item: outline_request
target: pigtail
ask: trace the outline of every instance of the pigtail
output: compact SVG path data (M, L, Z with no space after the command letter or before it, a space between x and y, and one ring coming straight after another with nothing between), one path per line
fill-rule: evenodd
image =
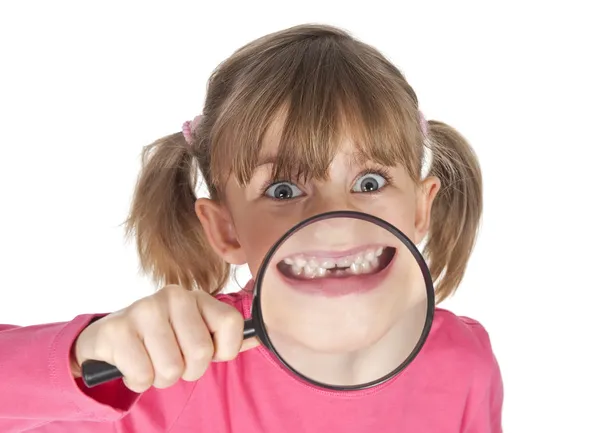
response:
M438 177L441 182L441 188L432 206L429 234L424 249L424 254L428 260L433 279L436 283L436 294L439 302L451 295L462 281L476 238L482 212L482 178L478 160L473 150L463 136L451 127L441 122L429 121L428 126L429 144L432 148L433 158L430 175Z
M203 289L213 294L224 286L229 276L229 265L212 250L201 225L195 213L195 189L198 173L195 158L181 132L160 139L144 149L142 155L142 169L138 179L126 228L128 236L135 237L142 270L152 276L154 281L159 285L178 284L188 289Z

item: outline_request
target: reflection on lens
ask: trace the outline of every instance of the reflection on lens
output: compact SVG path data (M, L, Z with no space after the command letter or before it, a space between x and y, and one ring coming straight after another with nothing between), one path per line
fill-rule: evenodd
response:
M362 219L348 216L316 220L294 232L275 250L265 268L261 284L260 307L268 338L275 352L285 364L308 380L334 387L355 387L376 381L398 369L415 351L422 339L427 325L428 294L422 268L401 238L384 226Z

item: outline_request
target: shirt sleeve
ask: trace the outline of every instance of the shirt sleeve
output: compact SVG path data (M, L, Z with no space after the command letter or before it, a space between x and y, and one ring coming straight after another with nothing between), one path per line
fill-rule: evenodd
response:
M503 382L500 368L493 351L488 333L478 322L473 321L469 323L481 344L481 361L474 371L472 388L467 403L462 424L461 433L503 433L502 415L504 392Z
M148 433L168 430L168 425L184 407L195 384L183 382L166 390L150 390L143 394L131 392L119 379L88 389L80 379L73 379L70 366L70 357L73 344L82 330L101 315L81 315L69 322L22 327L0 324L0 433L19 433L41 427L47 432L84 431L92 433L105 433L117 431L142 431ZM251 295L230 294L216 296L222 301L248 312Z
M73 378L70 367L70 355L72 346L79 333L99 315L80 315L70 322L21 327L0 324L0 431L24 431L30 428L55 421L116 421L128 412L139 396L125 387L122 381L115 381L89 389L78 379Z

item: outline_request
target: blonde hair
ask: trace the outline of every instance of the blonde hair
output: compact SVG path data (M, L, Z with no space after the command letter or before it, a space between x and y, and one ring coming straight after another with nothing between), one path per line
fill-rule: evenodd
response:
M284 110L285 120L278 153L274 162L274 178L281 179L301 177L323 179L345 133L352 136L361 157L389 166L403 164L415 182L419 182L424 156L424 144L429 147L433 156L429 174L441 179L441 189L433 204L430 230L424 249L436 287L438 302L452 294L462 279L474 244L482 210L482 180L477 158L466 140L449 125L429 120L427 138L419 124L419 110L417 96L400 71L375 49L335 27L319 25L302 25L268 35L245 45L219 66L210 77L202 119L192 133L192 146L187 144L181 132L162 138L143 150L143 166L137 185L127 225L128 234L135 236L143 270L151 274L158 284L179 284L189 289L201 288L214 294L223 288L229 277L229 266L211 248L194 211L196 183L199 169L212 199L221 200L223 183L232 176L243 185L249 180L258 160L265 133L277 115Z

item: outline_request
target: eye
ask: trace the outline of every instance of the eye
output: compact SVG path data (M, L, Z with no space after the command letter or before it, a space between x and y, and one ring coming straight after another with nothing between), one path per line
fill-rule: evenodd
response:
M355 183L352 189L353 192L364 192L368 193L370 192L374 192L384 187L387 183L386 178L379 174L373 173L366 173L358 178Z
M295 185L291 183L287 182L278 182L273 184L265 191L265 195L271 198L278 200L287 200L299 197L299 196L303 195L302 191Z

